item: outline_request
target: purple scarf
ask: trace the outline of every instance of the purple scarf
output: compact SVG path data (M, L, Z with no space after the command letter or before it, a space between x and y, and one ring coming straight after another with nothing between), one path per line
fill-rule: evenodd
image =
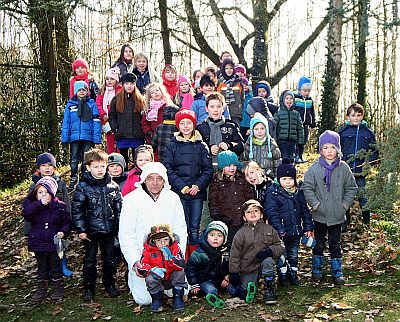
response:
M329 164L321 155L319 158L319 163L325 170L324 182L328 192L330 191L331 178L331 174L334 169L338 166L340 162L340 158L336 158L335 161L331 164Z

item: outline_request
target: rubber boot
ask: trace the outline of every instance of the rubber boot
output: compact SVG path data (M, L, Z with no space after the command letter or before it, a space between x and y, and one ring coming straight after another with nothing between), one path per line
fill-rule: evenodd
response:
M362 210L362 220L363 224L368 225L370 224L370 210Z
M61 261L63 274L66 277L71 277L73 274L74 273L70 270L69 270L67 266L68 262L68 261L65 255L64 256Z
M63 278L58 279L52 280L52 285L53 289L52 292L51 299L56 301L61 300L63 299L63 295L64 295L63 291L64 287L63 282Z
M276 304L278 300L278 298L275 292L275 286L274 277L265 277L264 280L264 298L265 304L270 305Z
M161 312L163 309L162 305L163 291L162 291L155 293L151 294L152 301L151 306L150 308L151 312Z
M312 258L312 280L316 282L320 282L322 280L323 276L323 270L324 260L324 256L317 255L313 255Z
M46 298L47 294L49 281L47 280L40 280L38 281L37 290L31 299L31 303L35 304L39 304L40 303Z
M340 258L333 258L331 259L332 275L333 281L335 285L341 285L345 284L345 280L343 276L342 267L342 259Z
M173 290L173 307L175 311L180 311L184 310L185 305L183 300L184 290L185 289L181 288L174 287Z
M298 268L296 267L290 267L289 270L289 274L288 272L290 284L296 286L300 285L300 281L297 274L298 270Z

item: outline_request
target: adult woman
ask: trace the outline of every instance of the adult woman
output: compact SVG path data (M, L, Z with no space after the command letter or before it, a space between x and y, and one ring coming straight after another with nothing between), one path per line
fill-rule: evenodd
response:
M129 43L125 43L121 48L120 55L118 59L111 67L118 67L120 70L120 76L122 76L126 74L127 73L132 73L133 70L135 66L134 65L133 61L134 55L134 51L133 46Z
M128 284L135 301L140 305L146 305L151 303L151 297L147 290L144 277L140 272L140 261L144 242L150 230L151 226L162 223L167 223L171 226L172 230L179 238L179 245L182 250L186 250L187 230L183 208L180 199L178 195L170 190L166 168L160 162L152 162L147 164L143 167L143 171L140 177L140 182L136 183L137 189L125 196L120 216L119 237L120 246L129 267Z

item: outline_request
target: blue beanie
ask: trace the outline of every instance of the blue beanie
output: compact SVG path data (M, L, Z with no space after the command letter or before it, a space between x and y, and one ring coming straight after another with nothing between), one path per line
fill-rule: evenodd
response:
M312 80L308 77L304 76L300 78L298 85L298 89L299 91L303 89L304 90L311 90L312 86Z
M75 96L80 89L84 89L87 93L88 91L88 84L84 81L76 81L74 84L74 94Z
M255 93L258 97L258 89L261 88L265 89L267 92L267 97L271 95L271 88L269 83L265 81L260 81L255 87Z
M232 165L232 164L237 166L239 170L242 168L243 165L240 161L239 163L238 156L233 152L228 150L226 151L220 152L217 157L218 169L223 169L224 167Z
M250 121L250 132L249 141L250 145L249 158L251 161L253 158L253 148L252 150L253 144L253 135L254 137L253 130L254 126L259 123L263 123L265 126L266 130L266 134L268 146L268 158L272 158L271 145L271 138L269 134L269 126L268 121L262 114L257 112L258 113L255 113L253 118Z

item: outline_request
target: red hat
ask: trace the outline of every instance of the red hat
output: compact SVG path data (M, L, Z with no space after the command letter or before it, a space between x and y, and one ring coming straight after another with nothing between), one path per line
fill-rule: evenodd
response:
M179 128L179 124L181 120L186 119L190 119L193 123L194 127L196 127L196 115L194 111L188 110L182 110L175 114L175 123L178 130Z
M86 60L82 58L79 58L75 60L72 64L72 70L75 71L78 67L82 66L81 67L87 68L85 69L89 70L89 66Z

